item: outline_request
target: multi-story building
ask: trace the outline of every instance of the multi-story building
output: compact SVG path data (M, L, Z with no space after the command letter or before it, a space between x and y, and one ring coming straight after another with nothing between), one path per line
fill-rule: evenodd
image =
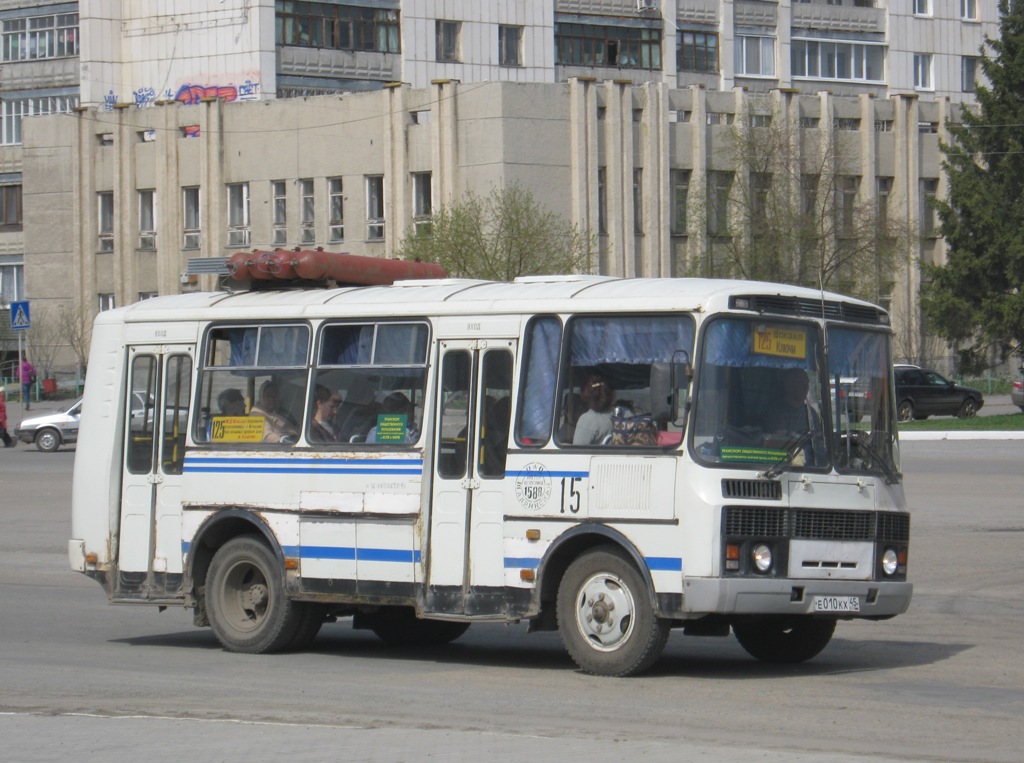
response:
M719 135L755 102L793 115L795 125L856 131L856 195L896 205L924 231L921 198L942 191L937 143L944 118L972 95L982 37L997 33L996 7L973 0L814 0L524 0L520 2L361 0L306 2L295 0L141 0L58 3L0 0L2 30L0 184L0 282L4 303L21 296L43 304L75 304L86 320L98 309L193 286L187 262L252 247L317 246L388 256L406 230L467 190L485 194L495 183L520 182L554 210L600 235L602 253L594 268L607 273L673 275L699 248L692 231L671 218L681 192L723 170ZM911 336L916 330L916 273L903 276L892 302ZM941 240L922 237L922 258L942 260Z

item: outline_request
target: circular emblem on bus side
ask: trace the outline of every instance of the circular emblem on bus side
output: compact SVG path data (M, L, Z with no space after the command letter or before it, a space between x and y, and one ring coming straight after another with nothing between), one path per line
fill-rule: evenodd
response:
M551 493L551 478L545 467L541 463L534 462L526 465L516 479L515 487L517 500L526 509L536 511L542 509L547 503Z

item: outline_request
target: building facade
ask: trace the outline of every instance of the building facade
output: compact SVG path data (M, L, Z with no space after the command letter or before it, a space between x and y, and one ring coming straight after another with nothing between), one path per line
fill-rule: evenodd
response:
M596 271L628 275L679 275L703 247L678 219L679 195L721 170L723 137L750 108L780 110L800 125L847 129L857 157L856 195L898 205L911 225L922 226L921 198L942 191L937 144L944 119L971 97L983 35L998 32L995 4L976 0L825 0L799 3L788 0L521 0L517 2L362 0L343 2L168 0L61 3L0 0L4 59L0 74L0 184L5 218L0 227L0 281L4 305L17 298L73 307L86 322L98 310L153 295L210 284L188 272L189 262L251 247L312 246L388 257L402 235L427 221L432 208L505 183L520 182L543 203L601 238ZM891 297L911 357L921 357L916 311L917 269L909 267ZM941 240L921 238L921 258L942 261Z

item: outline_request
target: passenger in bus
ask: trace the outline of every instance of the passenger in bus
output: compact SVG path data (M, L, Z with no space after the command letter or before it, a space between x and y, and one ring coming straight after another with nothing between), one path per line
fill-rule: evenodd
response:
M275 380L267 380L261 385L258 405L253 405L249 415L263 417L264 421L263 441L275 443L292 443L297 439L298 429L287 412L280 408L280 386Z
M341 401L341 396L322 385L317 385L314 398L315 412L310 424L309 438L310 442L321 443L332 443L338 441L334 428L334 419Z
M220 411L220 415L227 416L242 416L246 415L246 407L245 400L240 390L236 388L226 388L220 392L217 398L218 407Z
M354 437L361 441L375 424L379 410L375 397L376 393L373 383L364 376L355 375L350 380L347 391L335 417L335 431L340 442L351 442Z
M483 434L481 472L487 476L499 476L504 474L507 453L511 411L511 396L504 396L491 403L485 410L485 418Z
M597 374L588 375L579 393L589 409L579 417L573 437L573 444L586 445L603 443L612 432L612 409L613 391L610 383L604 376Z
M378 419L378 423L370 429L366 436L365 443L415 443L418 439L419 433L414 420L414 407L409 399L402 392L393 392L384 399ZM402 415L406 417L403 429L400 433L397 427L397 417ZM388 428L388 434L385 436L382 426Z

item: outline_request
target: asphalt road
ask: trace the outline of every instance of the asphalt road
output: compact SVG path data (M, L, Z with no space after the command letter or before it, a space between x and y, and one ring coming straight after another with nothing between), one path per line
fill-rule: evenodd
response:
M389 647L344 623L326 627L308 652L263 657L223 652L208 629L195 629L185 610L109 606L99 586L66 568L72 451L44 454L23 446L0 452L0 761L62 761L69 758L162 761L345 760L362 761L682 760L829 761L1021 761L1024 744L1024 663L1019 654L1024 622L1024 567L1018 562L1024 530L1022 442L921 442L903 444L905 483L913 508L910 572L917 588L910 612L889 622L841 624L832 643L815 661L796 667L768 667L749 658L733 640L674 636L654 671L634 679L599 679L575 671L555 634L525 634L525 626L477 625L452 646L422 651Z

